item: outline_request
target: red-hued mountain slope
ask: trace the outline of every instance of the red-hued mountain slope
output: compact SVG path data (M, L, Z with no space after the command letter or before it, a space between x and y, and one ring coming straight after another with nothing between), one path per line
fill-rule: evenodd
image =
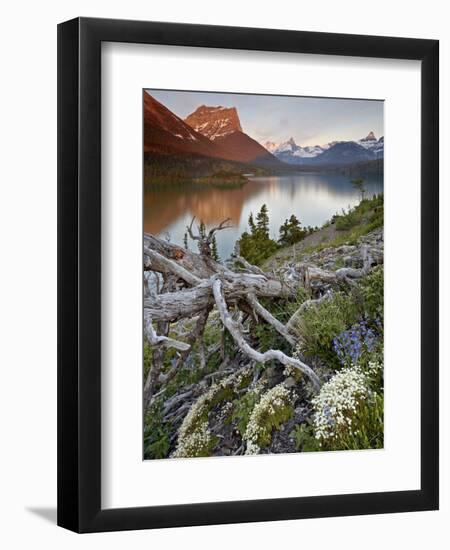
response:
M195 130L213 141L217 139L222 138L236 131L242 131L242 129L237 111L235 107L228 108L220 106L216 107L202 105L199 107L185 119L185 122Z
M236 131L221 138L217 138L214 143L225 149L230 159L241 162L250 163L252 162L277 165L282 165L282 162L278 160L275 156L270 153L260 144L242 131Z
M221 108L218 116L218 108L201 107L185 120L190 120L202 131L197 131L155 99L148 93L144 91L144 153L148 154L171 155L195 155L247 163L282 165L282 163L257 142L237 128L241 128L239 118L235 108ZM215 139L203 134L204 131Z
M221 157L221 152L219 148L206 137L192 129L192 128L149 94L144 91L144 153L156 153L165 155L178 154L190 154L217 157Z

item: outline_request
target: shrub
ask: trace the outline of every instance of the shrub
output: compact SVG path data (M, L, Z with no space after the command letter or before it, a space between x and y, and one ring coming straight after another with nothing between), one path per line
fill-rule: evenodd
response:
M277 429L293 415L293 398L290 392L283 384L279 384L268 391L263 395L258 403L254 408L250 416L243 438L247 443L246 454L258 454L262 448L266 447L270 444L273 430Z
M382 265L373 270L368 276L364 278L360 285L361 292L364 303L364 309L367 315L372 319L378 319L382 321L384 317L384 269Z
M157 403L152 406L147 414L146 414L144 422L144 459L159 459L167 457L170 447L170 436L172 429L171 423L164 423L163 420L161 410L161 403Z
M248 368L231 375L210 387L208 391L201 396L191 407L188 413L184 419L178 433L177 447L172 457L177 458L200 457L210 456L212 450L217 442L217 438L210 433L209 426L209 414L212 408L219 403L225 400L231 400L237 391L248 385L250 378L250 372Z
M264 322L256 322L252 324L251 333L252 337L257 340L257 346L260 351L264 352L270 349L279 349L287 354L291 354L291 346L287 342L275 329L272 325ZM275 301L272 299L261 299L261 304L278 320L285 325L291 317L308 297L306 290L302 287L299 287L295 296L288 299L279 299ZM268 366L273 362L270 362L266 364Z
M329 299L316 306L312 306L305 310L297 327L298 332L302 343L299 351L311 357L317 356L326 361L336 363L336 357L332 347L332 343L335 337L343 332L357 320L359 314L358 307L351 295L346 295L342 293L336 293Z
M251 415L256 405L260 400L262 387L258 386L245 393L240 399L236 399L233 403L233 407L232 420L236 422L236 426L240 434L243 435L246 431L247 426Z
M365 234L383 225L383 194L379 195L375 195L370 199L364 199L356 206L348 211L342 210L342 214L334 216L335 226L338 231L348 231L360 225L358 234Z
M368 369L364 370L358 365L343 369L323 385L319 393L312 401L314 409L313 418L314 435L322 450L335 450L381 448L383 444L383 395L381 386L373 389L373 383L382 371L382 365L378 363L370 363Z
M335 226L338 231L342 231L350 229L357 225L361 221L361 217L359 213L356 209L350 209L347 213L343 210L341 215L336 217Z
M295 426L293 430L291 431L290 436L294 441L295 445L297 451L306 452L312 452L320 450L319 444L316 438L315 440L313 427L308 423L303 423Z
M143 361L144 363L144 382L150 370L152 361L152 349L149 344L145 340L144 345Z

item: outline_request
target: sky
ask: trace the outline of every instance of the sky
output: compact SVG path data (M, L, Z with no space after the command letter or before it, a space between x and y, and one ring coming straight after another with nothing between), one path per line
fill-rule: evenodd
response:
M183 119L201 105L233 107L237 108L243 131L259 142L272 141L278 144L293 137L298 145L322 145L335 140L357 140L363 138L372 130L377 138L383 136L383 101L376 100L281 96L204 92L153 90L148 89L150 94L178 116Z

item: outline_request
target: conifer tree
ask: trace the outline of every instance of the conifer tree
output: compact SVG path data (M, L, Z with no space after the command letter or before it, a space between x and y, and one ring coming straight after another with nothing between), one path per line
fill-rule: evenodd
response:
M280 232L279 243L284 246L291 245L303 239L307 235L307 230L302 230L300 221L293 213L288 220L285 220L285 222L280 228Z
M220 257L218 251L216 237L214 234L211 245L211 256L214 260L219 262L220 261Z

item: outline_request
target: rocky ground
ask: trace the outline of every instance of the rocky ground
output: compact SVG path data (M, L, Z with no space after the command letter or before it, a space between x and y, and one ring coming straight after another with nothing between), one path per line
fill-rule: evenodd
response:
M299 252L299 259L302 264L311 264L324 269L334 271L342 267L362 268L362 249L364 245L369 246L370 252L376 263L381 263L383 256L383 251L384 237L383 228L379 228L368 234L359 238L357 244L353 245L344 244L338 247L331 247L309 253L303 253ZM303 250L306 250L309 245L303 246ZM314 237L313 233L310 237Z

